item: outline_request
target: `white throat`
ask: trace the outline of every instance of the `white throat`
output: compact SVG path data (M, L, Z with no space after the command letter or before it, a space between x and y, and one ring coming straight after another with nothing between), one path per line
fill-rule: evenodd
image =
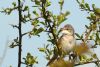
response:
M68 35L72 35L72 33L66 30L64 30L60 33Z

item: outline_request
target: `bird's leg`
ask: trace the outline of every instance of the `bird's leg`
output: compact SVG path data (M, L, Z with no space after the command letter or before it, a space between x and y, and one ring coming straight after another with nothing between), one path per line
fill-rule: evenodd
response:
M74 52L70 54L69 55L69 61L74 62L75 62L75 61L77 57L76 53Z

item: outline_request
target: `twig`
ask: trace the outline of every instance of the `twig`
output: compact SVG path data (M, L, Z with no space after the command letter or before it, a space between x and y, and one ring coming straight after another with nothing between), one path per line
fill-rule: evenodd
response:
M55 34L53 30L53 27L51 26L49 21L48 20L48 15L44 15L46 14L46 11L45 6L46 0L42 0L42 4L43 16L45 20L46 23L47 21L46 25L47 23L50 28L50 32L51 32L53 36L55 41L54 41L57 46L57 39Z
M84 43L87 41L90 34L92 30L91 28L88 33L87 32L84 40Z
M18 28L16 29L20 28L16 25L10 24L13 28Z
M100 60L96 60L98 61L90 61L82 63L75 64L74 66L82 65L90 63L95 63L100 62Z
M75 40L85 40L83 39L78 39L78 38ZM93 40L91 39L86 39L89 40Z
M30 30L30 32L26 32L22 34L22 36L26 35L31 32Z

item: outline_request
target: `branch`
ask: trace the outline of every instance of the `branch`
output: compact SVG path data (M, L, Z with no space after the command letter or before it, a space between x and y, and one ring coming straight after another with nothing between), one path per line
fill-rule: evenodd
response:
M19 21L19 25L18 23L19 27L19 41L18 54L18 67L21 67L21 56L22 52L21 54L22 48L22 28L21 30L22 26L22 22L21 24L22 20L22 14L21 10L22 12L21 7L21 2L22 1L18 0L18 9Z
M26 35L31 32L30 30L30 32L26 32L22 34L22 36Z
M92 30L91 28L88 33L87 32L84 40L84 43L87 41L90 34Z
M77 38L76 40L83 40L85 39L81 39ZM93 40L91 39L86 39L89 40Z
M20 28L16 25L10 24L13 28L15 28L19 29Z
M30 19L25 21L25 22L37 20L38 19L43 17L37 17L33 19L32 18L28 18Z
M95 63L100 62L100 60L96 60L98 61L90 61L82 63L75 64L74 66L82 65L90 63Z
M46 23L47 21L46 25L47 23L50 28L50 32L51 32L53 36L55 41L54 41L57 46L57 39L53 29L53 25L52 27L49 20L48 22L48 15L45 15L49 13L46 13L45 5L46 1L47 0L42 0L42 4L43 16L45 20Z

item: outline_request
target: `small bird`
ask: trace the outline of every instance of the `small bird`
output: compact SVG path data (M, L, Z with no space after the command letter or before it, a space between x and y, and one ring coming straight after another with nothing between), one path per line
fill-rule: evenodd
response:
M61 32L62 34L60 38L58 39L57 46L59 51L58 52L58 53L61 58L62 56L65 57L63 56L67 54L68 56L69 53L74 51L74 49L76 42L74 35L75 35L74 28L71 26L73 25L67 24L62 28L61 27ZM48 63L47 65L49 65L54 62L57 58L59 56L56 55L54 55Z
M76 42L74 35L75 35L74 31L74 27L73 29L72 25L68 24L66 25L62 28L61 29L62 36L59 38L58 43L57 45L59 50L63 53L67 53L68 55L72 50L73 52Z

